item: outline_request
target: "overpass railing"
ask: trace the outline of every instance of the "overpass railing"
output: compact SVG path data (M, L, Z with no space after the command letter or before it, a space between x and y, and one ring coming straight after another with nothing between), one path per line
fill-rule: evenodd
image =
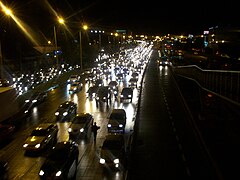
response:
M195 65L189 65L187 66L172 66L172 68L176 75L178 75L191 79L195 81L203 88L213 92L214 93L222 96L238 104L240 103L240 71L215 70L204 70Z

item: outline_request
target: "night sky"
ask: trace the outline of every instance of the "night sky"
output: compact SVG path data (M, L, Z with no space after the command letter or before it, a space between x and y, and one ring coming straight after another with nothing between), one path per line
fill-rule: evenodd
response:
M240 22L237 2L226 1L222 2L218 1L186 1L184 0L175 2L167 0L163 1L155 1L151 0L140 2L142 1L131 1L123 0L119 1L99 0L23 0L6 0L1 2L3 2L16 10L16 14L31 26L36 26L40 28L48 28L54 21L54 16L53 11L50 10L50 6L59 14L60 14L69 22L74 23L82 21L96 27L109 27L119 29L125 29L130 30L135 33L152 34L154 35L170 33L178 34L183 33L201 33L210 27L218 25L230 25L239 26Z

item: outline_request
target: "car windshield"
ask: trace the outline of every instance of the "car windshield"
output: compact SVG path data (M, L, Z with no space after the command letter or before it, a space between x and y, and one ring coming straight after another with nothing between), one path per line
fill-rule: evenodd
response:
M110 119L114 119L118 120L119 119L120 120L125 119L125 113L123 112L112 112L110 115Z
M122 148L122 144L121 141L115 140L105 140L103 144L103 147L101 148L105 149L118 150L120 150Z
M31 136L45 136L47 134L47 130L45 129L36 129L32 131Z
M54 161L66 161L68 159L69 155L69 151L70 147L57 148L57 147L53 149L52 149L48 156L48 159Z
M86 117L84 117L78 116L80 117L75 117L73 121L73 123L77 124L81 124L86 122Z

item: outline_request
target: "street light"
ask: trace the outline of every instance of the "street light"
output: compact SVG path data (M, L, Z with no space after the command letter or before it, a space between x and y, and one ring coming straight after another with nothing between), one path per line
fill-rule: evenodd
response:
M79 32L79 39L80 53L80 64L81 72L83 70L83 66L82 53L82 29L86 31L88 28L88 26L87 25L83 25Z
M57 38L56 29L55 24L53 28L54 32L54 43L55 47L56 59L56 65L58 69L58 53ZM63 18L59 17L58 16L58 20L59 24L64 24L64 22L65 22Z

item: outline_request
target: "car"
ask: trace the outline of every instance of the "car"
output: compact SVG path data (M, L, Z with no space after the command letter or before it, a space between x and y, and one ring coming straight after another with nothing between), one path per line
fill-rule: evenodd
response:
M120 108L121 109L113 109L109 117L109 120L107 125L108 131L108 133L125 133L126 118L126 112L125 110Z
M112 93L115 97L117 97L119 92L118 83L117 81L113 80L111 81L110 81L108 85Z
M130 78L128 82L129 83L129 87L133 88L137 87L138 79L136 78Z
M106 102L108 104L110 101L111 103L111 92L109 86L103 86L99 87L99 88L96 95L96 102L97 104L101 102Z
M45 149L49 146L53 146L57 141L58 128L56 124L52 123L41 123L43 124L39 124L36 128L32 130L31 134L28 136L23 145L23 149L27 152L40 152Z
M12 138L14 133L15 133L16 128L15 125L8 123L2 123L4 122L0 123L0 143L4 143L11 139Z
M99 86L99 87L104 86L104 84L103 79L96 79L94 83L94 85Z
M51 149L41 167L40 166L39 175L40 179L76 179L79 152L78 145L73 141L60 141L62 142L57 142L55 146Z
M72 120L75 116L77 113L77 104L71 101L66 101L61 104L60 104L55 113L56 119L57 121L62 122L68 122Z
M75 82L80 81L80 76L76 74L74 74L70 75L70 76L67 82L69 83L67 84L71 84Z
M91 101L94 97L95 98L96 95L99 88L99 86L95 85L94 86L90 86L86 93L86 97L90 99Z
M120 95L120 102L122 102L126 100L130 100L130 102L132 102L133 94L133 89L130 87L123 87Z
M126 168L127 158L127 149L125 146L125 140L124 135L120 134L108 134L105 139L102 146L100 146L100 157L99 162L104 168L108 168L120 170L124 170Z
M83 87L83 84L77 81L75 82L74 82L70 85L69 92L70 93L75 93L81 91Z
M29 104L29 107L33 107L40 104L40 103L44 102L47 97L47 92L43 91L45 92L34 92L29 98L25 100L26 101L24 102Z
M77 138L86 138L91 132L91 127L93 124L94 119L92 114L88 113L80 113L76 115L68 129L70 139Z

